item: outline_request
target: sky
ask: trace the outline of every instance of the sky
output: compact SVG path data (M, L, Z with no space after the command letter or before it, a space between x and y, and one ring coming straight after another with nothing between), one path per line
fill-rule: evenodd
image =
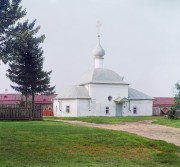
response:
M45 34L46 38L42 46L44 51L44 70L48 71L52 69L51 80L51 86L56 85L56 93L60 94L61 90L70 85L74 85L83 74L94 68L94 59L91 51L96 47L97 38L97 32L96 25L98 20L102 23L101 32L101 44L106 53L104 57L104 67L117 72L120 76L124 76L124 80L129 83L131 87L143 92L153 97L165 97L174 96L174 84L180 80L180 0L22 0L21 6L26 9L28 15L24 18L30 21L37 20L36 24L41 26L39 34ZM11 82L5 76L8 66L0 62L0 93L4 93L6 88L10 94L15 92L10 86Z

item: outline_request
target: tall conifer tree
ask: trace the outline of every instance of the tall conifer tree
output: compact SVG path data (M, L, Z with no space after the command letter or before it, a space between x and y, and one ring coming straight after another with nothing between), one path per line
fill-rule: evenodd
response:
M12 58L10 56L9 58L9 53L11 50L11 39L13 38L14 34L14 28L16 25L17 21L26 15L26 11L22 9L22 8L20 5L21 0L0 0L0 60L3 60L1 61L6 62Z
M35 27L35 23L36 21L31 22L33 23L28 23L28 20L23 23L19 23L16 28L16 32L14 38L11 42L12 47L12 51L11 54L13 54L15 58L14 60L9 63L9 68L7 72L7 76L12 82L16 84L17 85L11 85L12 88L17 91L22 93L24 95L32 95L32 105L34 108L34 97L35 93L41 93L52 94L54 89L55 88L50 86L50 77L51 71L47 72L43 70L43 63L44 59L43 55L43 51L40 45L44 41L45 37L44 35L37 37L37 33L40 28L41 27Z

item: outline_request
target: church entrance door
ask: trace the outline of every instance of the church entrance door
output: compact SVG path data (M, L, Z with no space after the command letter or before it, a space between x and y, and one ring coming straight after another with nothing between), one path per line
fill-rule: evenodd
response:
M122 116L122 104L120 103L116 103L116 116Z

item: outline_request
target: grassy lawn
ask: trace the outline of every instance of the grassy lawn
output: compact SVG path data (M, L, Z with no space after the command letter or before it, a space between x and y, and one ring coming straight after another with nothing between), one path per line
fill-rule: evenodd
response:
M125 132L106 130L95 128L91 128L59 122L46 121L36 122L9 122L5 121L0 123L0 166L3 167L111 167L126 167L130 166L135 167L141 166L152 167L178 167L180 163L180 147L161 141L149 139Z
M146 120L151 120L155 121L153 123L169 126L180 128L180 119L174 119L174 120L159 116L140 116L134 117L130 116L128 117L68 117L64 118L52 117L44 117L44 119L54 119L59 120L57 119L70 120L76 120L81 121L94 123L101 124L123 124L125 122L134 122Z

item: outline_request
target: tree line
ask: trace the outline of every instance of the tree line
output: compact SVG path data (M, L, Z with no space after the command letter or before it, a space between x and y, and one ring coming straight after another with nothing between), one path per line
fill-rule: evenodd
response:
M23 9L20 4L22 0L0 0L0 60L4 63L8 63L8 69L6 75L10 80L13 84L10 86L16 91L22 93L26 98L26 105L27 103L27 98L30 94L32 97L32 108L34 108L34 98L36 93L53 94L55 86L50 86L50 75L53 71L44 71L43 68L44 57L43 56L43 50L40 45L44 42L45 36L44 34L39 36L37 34L41 26L36 26L36 19L31 22L27 19L26 21L21 21L26 15L26 9Z

